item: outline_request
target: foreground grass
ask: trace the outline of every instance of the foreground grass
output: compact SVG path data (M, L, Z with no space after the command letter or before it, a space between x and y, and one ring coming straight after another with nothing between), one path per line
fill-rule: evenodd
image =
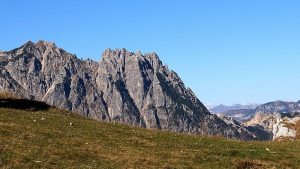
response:
M296 134L296 138L294 139L300 140L300 120L298 120L298 121L295 125Z
M130 127L126 125L102 123L92 120L87 119L65 112L50 108L50 110L34 112L9 109L0 109L0 167L5 168L300 168L300 141L288 142L244 142L212 137L204 137L170 133L158 131ZM69 126L71 122L74 126Z

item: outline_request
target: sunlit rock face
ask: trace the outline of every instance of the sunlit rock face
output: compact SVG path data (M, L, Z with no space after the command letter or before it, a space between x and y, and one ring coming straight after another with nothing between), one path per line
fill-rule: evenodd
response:
M274 140L286 138L290 139L294 139L296 136L296 132L295 125L300 119L300 101L296 102L290 102L277 101L273 102L270 102L259 106L255 109L255 113L252 118L244 123L247 126L258 126L262 128L266 131L270 133L270 140Z

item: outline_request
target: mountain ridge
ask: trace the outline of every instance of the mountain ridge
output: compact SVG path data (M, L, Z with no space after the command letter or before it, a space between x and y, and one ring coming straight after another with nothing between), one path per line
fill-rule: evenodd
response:
M236 110L245 109L254 109L258 106L260 105L258 104L236 104L228 106L229 105L219 104L221 105L211 106L211 108L209 110L213 113L224 113L228 111Z

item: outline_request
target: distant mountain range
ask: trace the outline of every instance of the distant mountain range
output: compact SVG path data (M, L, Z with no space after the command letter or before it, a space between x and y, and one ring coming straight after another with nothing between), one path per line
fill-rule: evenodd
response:
M270 102L259 106L255 109L257 113L258 112L273 113L287 113L300 112L300 101L296 102L291 102L277 101L273 101L275 102Z
M223 113L217 113L217 115L222 116L230 117L237 121L241 123L247 121L251 119L255 113L255 109L240 109L238 110L230 110Z
M218 116L223 117L231 118L239 122L244 124L250 131L252 128L257 132L264 132L262 133L256 133L257 136L262 136L263 134L265 139L274 140L284 138L290 138L292 139L296 137L296 124L299 124L300 116L300 101L296 102L273 101L275 102L270 102L260 105L253 109L243 109L244 107L239 105L235 106L218 106L216 110L220 110L222 107L224 112L216 113ZM228 110L229 108L234 109L238 110ZM261 131L258 130L261 129Z
M260 105L258 104L245 104L247 105L237 104L229 106L221 104L222 105L217 105L215 106L209 105L210 108L208 108L211 113L224 113L228 111L234 110L249 109L254 109L258 106Z
M219 116L224 116L229 117L239 122L243 122L249 120L255 113L255 108L260 105L258 104L245 104L247 105L237 104L229 106L221 104L216 106L209 105L209 111L214 114L216 114Z
M215 114L233 118L234 119L240 122L244 122L250 120L254 114L259 113L257 112L272 113L287 113L292 114L295 112L300 112L300 101L296 102L295 102L273 101L275 102L270 102L260 105L256 104L242 105L238 104L231 106L220 105L213 107L209 109L210 112Z

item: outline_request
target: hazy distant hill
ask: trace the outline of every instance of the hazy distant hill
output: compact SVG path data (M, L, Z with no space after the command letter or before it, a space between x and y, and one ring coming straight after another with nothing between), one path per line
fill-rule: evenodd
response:
M291 102L277 101L273 101L275 102L270 102L259 106L256 108L256 112L274 113L287 113L300 112L300 101L296 102Z
M228 117L230 117L236 120L241 123L247 121L252 118L255 113L255 109L241 109L237 110L230 110L223 113L217 113L218 115L222 115Z
M245 105L237 104L230 106L225 105L221 104L222 105L218 105L213 107L209 109L210 112L215 113L224 113L228 111L234 110L249 109L254 109L259 105L257 104L249 104Z

